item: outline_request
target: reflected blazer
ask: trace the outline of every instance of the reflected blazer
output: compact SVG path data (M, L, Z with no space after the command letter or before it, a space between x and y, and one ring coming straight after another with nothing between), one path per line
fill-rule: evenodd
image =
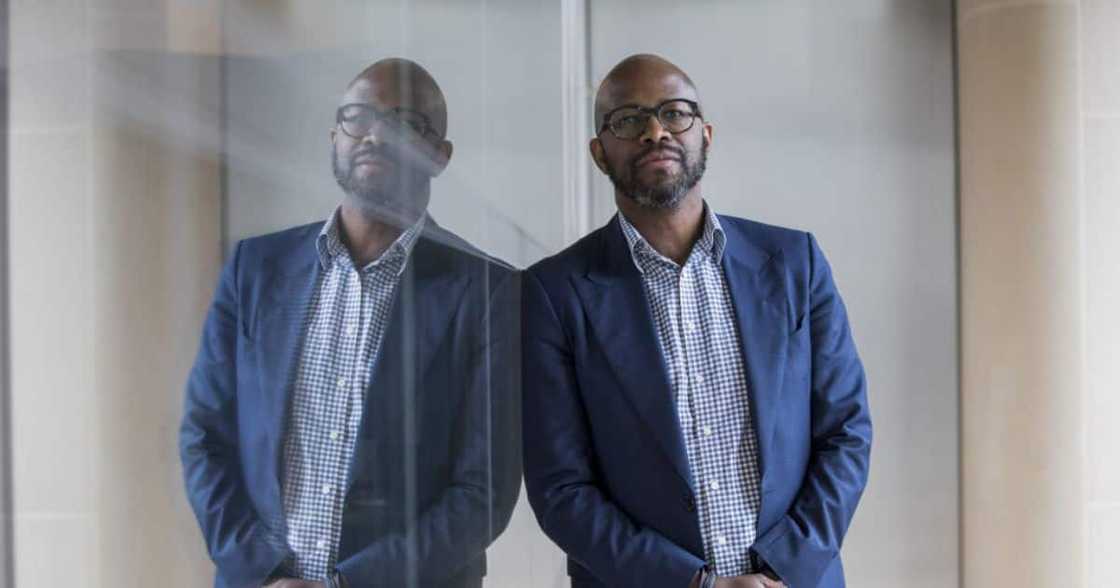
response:
M693 483L664 362L643 284L616 218L566 250L529 268L522 277L524 459L527 496L543 529L567 554L572 587L686 588L705 562ZM762 497L754 552L792 588L838 588L845 586L839 548L867 480L872 432L864 372L850 333L846 312L823 254L810 234L720 215L727 240L722 265L734 307L748 379L751 413L758 439Z
M415 244L400 281L366 399L346 492L337 567L353 586L476 586L485 572L485 547L506 527L520 487L518 309L516 273L429 221ZM179 442L187 495L217 570L215 587L257 587L289 555L282 504L283 434L309 304L322 272L315 244L322 222L239 242L224 268L203 330L200 349L188 379Z

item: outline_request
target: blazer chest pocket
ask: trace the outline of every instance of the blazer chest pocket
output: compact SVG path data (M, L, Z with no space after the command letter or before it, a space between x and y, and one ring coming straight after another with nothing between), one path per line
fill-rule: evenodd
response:
M804 383L809 379L812 362L812 350L808 317L800 321L799 328L789 335L786 357L786 381Z

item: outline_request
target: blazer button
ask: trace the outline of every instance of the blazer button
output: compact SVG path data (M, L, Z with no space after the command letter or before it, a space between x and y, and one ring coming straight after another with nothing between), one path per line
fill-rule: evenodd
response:
M685 504L685 507L688 512L695 512L696 508L695 501L692 496L686 496L684 500Z

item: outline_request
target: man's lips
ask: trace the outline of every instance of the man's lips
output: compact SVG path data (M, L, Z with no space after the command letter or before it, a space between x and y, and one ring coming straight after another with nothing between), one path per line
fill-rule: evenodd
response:
M383 167L390 163L390 160L379 154L371 153L367 153L365 154L360 154L353 158L352 162L354 166L366 164L372 164L378 166Z
M648 164L663 162L680 162L681 158L679 155L671 151L665 151L655 151L643 156L636 161L635 166L638 167L644 166Z

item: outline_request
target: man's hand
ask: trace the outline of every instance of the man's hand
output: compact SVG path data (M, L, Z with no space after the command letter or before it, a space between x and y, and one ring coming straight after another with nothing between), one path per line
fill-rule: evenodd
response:
M718 578L715 583L715 588L786 588L785 584L778 580L773 580L762 574L751 574L749 575Z
M288 578L282 578L276 580L271 583L266 585L265 588L325 588L325 586L322 582L305 580Z

